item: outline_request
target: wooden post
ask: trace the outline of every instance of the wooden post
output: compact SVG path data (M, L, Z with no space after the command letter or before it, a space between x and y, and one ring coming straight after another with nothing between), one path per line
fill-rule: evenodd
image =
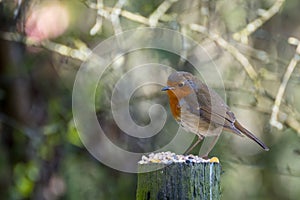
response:
M175 199L186 200L198 199L205 200L216 200L220 199L220 181L221 167L219 163L206 161L198 163L190 162L172 162L171 164L153 163L147 163L139 164L139 172L143 172L138 174L138 184L136 198L138 200L177 200Z

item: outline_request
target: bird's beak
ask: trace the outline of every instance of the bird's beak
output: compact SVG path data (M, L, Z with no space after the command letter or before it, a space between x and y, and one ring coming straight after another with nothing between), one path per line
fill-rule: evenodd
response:
M168 86L166 86L162 88L161 91L165 91L174 89L175 88Z

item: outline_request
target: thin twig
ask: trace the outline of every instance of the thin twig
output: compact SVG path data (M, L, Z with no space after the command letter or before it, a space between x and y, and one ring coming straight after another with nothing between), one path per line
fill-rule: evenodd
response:
M299 136L300 136L300 123L293 115L296 113L286 112L279 111L278 114L279 118L281 119L282 123L286 124L286 125L296 131ZM269 115L272 113L272 110L265 107L259 107L257 106L253 107L253 105L249 105L233 104L238 107L247 109L252 110L254 110L261 113Z
M134 13L124 10L122 10L120 15L125 18L129 19L129 20L137 22L142 24L149 25L150 25L149 22L148 18L142 16L138 14L134 14ZM106 9L111 9L108 7L106 7Z
M102 25L103 19L101 15L100 15L102 11L100 10L103 10L103 0L97 0L97 5L96 5L98 9L97 8L97 12L96 23L95 24L90 31L90 35L92 35L92 36L96 34L97 32L101 31L102 27Z
M189 26L191 30L196 31L200 33L204 34L209 38L214 41L220 46L229 52L235 59L241 63L251 80L254 82L254 85L256 89L259 89L259 86L258 75L254 69L254 68L250 63L248 59L241 53L240 53L238 49L229 43L219 35L212 32L208 32L206 28L206 27L196 24L190 24Z
M92 53L92 51L86 46L82 46L82 44L80 49L75 49L62 44L55 43L50 41L46 41L39 43L29 39L26 37L18 33L6 32L0 32L0 38L4 39L4 40L16 42L20 42L27 45L27 46L42 47L46 49L57 53L61 55L70 57L82 61L86 61Z
M280 9L285 1L286 0L277 0L273 5L271 8L266 11L262 11L261 13L261 17L258 18L247 24L247 25L245 28L238 32L233 34L233 38L238 41L240 41L245 44L248 44L248 36L252 34L254 32L272 17L277 13L278 13Z
M176 0L165 0L164 2L160 4L158 8L150 15L149 19L149 23L151 27L153 27L157 26L157 24L159 20L166 12L172 5L174 3L178 1Z
M111 18L110 16L111 21L115 34L121 33L122 32L122 28L120 22L120 18L119 18L121 11L122 8L126 1L127 0L118 0L113 9L111 13Z
M202 0L201 8L200 10L201 14L203 17L203 26L204 26L208 28L209 16L210 12L209 9L209 5L210 1L208 0Z
M279 109L286 87L291 75L300 59L300 41L294 38L289 38L289 43L294 44L298 43L297 44L297 46L296 51L294 56L291 60L289 64L283 77L283 79L278 90L274 104L272 109L272 113L270 121L270 124L275 127L281 130L283 127L282 123L278 121L278 115Z
M133 13L125 10L121 10L120 13L121 16L134 22L140 23L146 25L150 25L149 22L148 18L145 17L138 14ZM113 11L113 8L111 7L103 6L103 8L99 7L96 3L90 2L86 2L87 6L92 9L96 9L97 10L97 14L105 18L110 20L109 17Z

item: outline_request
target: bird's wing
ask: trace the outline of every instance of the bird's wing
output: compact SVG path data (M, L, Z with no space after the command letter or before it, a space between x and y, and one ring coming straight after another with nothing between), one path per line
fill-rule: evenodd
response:
M242 135L241 132L236 129L233 125L236 119L234 115L230 110L223 100L218 94L208 87L201 82L196 83L201 86L198 88L194 88L195 92L185 97L187 102L189 102L189 108L190 112L200 117L204 120L208 122L217 127L222 126L228 130L239 135Z

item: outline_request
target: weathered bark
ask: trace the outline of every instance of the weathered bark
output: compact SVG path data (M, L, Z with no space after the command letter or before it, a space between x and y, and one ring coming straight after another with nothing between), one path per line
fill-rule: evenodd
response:
M149 164L139 164L139 171L142 172L149 171L145 173L139 173L138 176L137 200L150 200L152 199L167 200L185 199L183 200L199 199L203 200L208 199L214 199L212 200L220 199L220 181L221 167L219 163L202 162L204 163L173 163L169 165L157 164L153 163Z

